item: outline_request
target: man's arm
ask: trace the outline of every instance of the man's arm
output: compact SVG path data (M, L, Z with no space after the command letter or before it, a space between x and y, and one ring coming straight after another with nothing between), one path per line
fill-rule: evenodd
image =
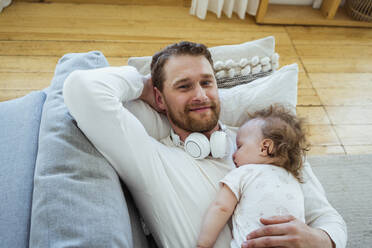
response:
M155 152L151 140L143 126L134 115L124 108L122 102L128 102L137 98L141 95L143 87L142 77L133 67L125 66L123 67L109 67L90 70L81 70L75 71L69 75L65 82L63 92L65 102L71 114L76 120L79 127L94 145L108 160L129 187L135 185L136 190L141 190L147 186L148 178L151 177L149 167L154 164ZM141 184L135 183L141 180ZM146 152L146 156L142 155Z
M229 188L228 186L224 185L219 191L215 200L211 205L208 210L205 216L202 224L202 228L198 239L197 246L198 248L202 248L213 247L213 246L217 239L219 234L233 213L234 210L237 203L237 200L234 194Z
M305 214L306 224L290 216L273 217L272 219L262 219L261 221L265 226L251 233L247 236L247 242L241 247L277 247L275 246L299 248L306 247L342 248L346 247L347 236L346 225L343 219L329 203L326 198L324 190L312 171L310 165L306 162L304 170L304 178L305 182L302 186L305 199Z

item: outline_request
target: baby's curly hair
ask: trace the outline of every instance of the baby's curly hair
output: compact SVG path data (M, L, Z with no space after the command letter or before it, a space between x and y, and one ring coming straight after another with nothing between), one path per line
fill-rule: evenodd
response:
M249 115L249 120L256 119L260 119L264 121L264 123L261 127L262 133L264 139L271 139L274 144L273 152L269 156L277 158L276 165L283 167L295 177L299 182L303 183L302 173L301 173L303 165L303 159L306 155L306 153L309 149L309 145L307 142L303 125L303 120L294 115L289 108L279 104L275 104L265 109L257 111L254 113Z

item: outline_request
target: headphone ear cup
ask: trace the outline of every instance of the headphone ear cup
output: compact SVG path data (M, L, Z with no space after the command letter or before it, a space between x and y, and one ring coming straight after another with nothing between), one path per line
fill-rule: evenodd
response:
M187 152L190 155L196 159L203 159L209 155L210 153L210 147L208 138L204 135L200 133L191 133L186 139L184 143L184 148Z
M210 138L210 145L211 153L214 158L224 158L227 154L227 148L228 144L227 137L226 133L222 131L216 131L214 132L213 132Z

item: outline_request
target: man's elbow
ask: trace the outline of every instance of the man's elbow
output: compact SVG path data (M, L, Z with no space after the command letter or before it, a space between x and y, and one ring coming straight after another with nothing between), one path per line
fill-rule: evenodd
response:
M81 99L82 95L86 90L87 86L87 79L86 74L84 71L80 70L75 70L67 76L64 82L63 89L63 95L65 103L69 108L76 100Z
M84 72L80 70L75 70L67 76L64 82L63 89L63 95L68 97L78 90L85 82L84 78Z
M64 101L71 115L75 117L77 113L81 112L81 108L83 107L85 99L87 98L88 90L88 80L87 76L85 72L81 70L76 70L69 74L66 78L64 82L63 89L63 95Z

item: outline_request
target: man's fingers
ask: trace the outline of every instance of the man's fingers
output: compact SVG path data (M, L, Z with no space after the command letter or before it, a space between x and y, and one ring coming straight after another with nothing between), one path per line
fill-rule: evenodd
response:
M295 217L291 215L287 215L283 216L274 216L267 218L260 218L261 223L265 225L279 224L284 223L286 223L295 220Z
M248 240L244 242L241 246L241 248L255 248L282 247L292 247L293 243L291 243L292 239L287 236L273 236L269 237L263 237L252 240Z
M288 227L287 227L284 225L268 225L253 231L246 236L247 240L252 239L254 239L266 236L276 236L283 235L288 233Z

